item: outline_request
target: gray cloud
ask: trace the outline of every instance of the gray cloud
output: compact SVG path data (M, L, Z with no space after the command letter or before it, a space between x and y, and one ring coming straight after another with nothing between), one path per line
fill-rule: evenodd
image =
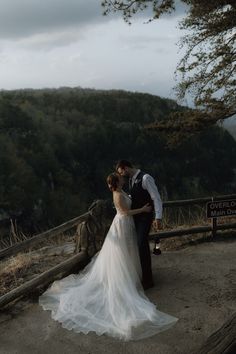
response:
M121 14L114 14L104 17L102 14L103 10L101 6L101 0L0 0L0 38L5 39L17 39L31 36L37 34L64 30L71 27L81 27L91 24L113 20L118 17L121 18ZM186 7L180 0L176 0L176 11L170 15L164 15L163 18L168 19L173 19L173 17L179 16L184 14ZM139 13L135 18L139 17L149 19L152 13L151 7L144 11Z
M146 25L143 24L147 18L145 13L140 13L138 18L134 19L132 27L122 21L121 14L110 15L106 17L102 16L101 0L0 0L0 64L1 87L7 89L27 87L44 87L77 86L113 89L118 88L148 92L165 96L171 96L170 88L173 84L173 74L178 59L176 43L180 34L177 25L183 6L177 7L177 12Z
M121 36L120 35L120 40L125 43L130 44L134 44L132 43L137 42L141 44L147 44L147 45L151 44L155 44L159 42L164 42L172 40L176 36L164 35L158 35L158 32L157 35L133 35L129 37Z
M17 41L17 46L23 49L37 51L49 51L55 48L66 47L73 43L86 38L84 34L75 29L73 30L68 30L57 32L36 34L33 36L21 39Z
M147 34L139 35L125 36L123 35L119 37L119 40L128 48L132 50L144 50L153 46L159 50L161 45L162 46L168 46L168 43L176 42L178 40L178 36L169 34L162 35L157 32L157 34L155 35L145 35Z
M100 0L0 0L0 38L5 39L17 39L27 37L41 33L46 33L52 31L64 30L64 29L75 26L83 26L99 22L103 22L109 19L102 16L102 8L100 4Z

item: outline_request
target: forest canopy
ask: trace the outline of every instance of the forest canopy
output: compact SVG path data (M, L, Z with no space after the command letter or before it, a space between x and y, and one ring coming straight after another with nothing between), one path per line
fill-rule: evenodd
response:
M151 130L143 129L146 125L154 121L163 122L168 120L169 114L173 111L185 112L183 108L174 101L147 94L121 91L100 91L77 88L63 88L59 89L2 91L0 95L0 218L8 217L17 218L24 227L34 230L37 224L40 228L47 228L85 212L94 199L112 198L106 184L106 176L112 172L117 159L126 158L154 176L164 200L178 199L205 196L211 194L230 193L235 190L236 144L232 137L222 128L215 126L198 134L171 149L167 148L165 134L153 134Z

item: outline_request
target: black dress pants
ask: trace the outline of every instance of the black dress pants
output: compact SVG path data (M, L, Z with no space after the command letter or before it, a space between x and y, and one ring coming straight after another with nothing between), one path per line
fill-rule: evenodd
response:
M142 283L145 289L153 285L153 281L151 263L150 246L149 248L148 236L151 226L153 218L151 214L151 216L147 215L138 215L134 217L134 219L137 236L137 240L142 271Z

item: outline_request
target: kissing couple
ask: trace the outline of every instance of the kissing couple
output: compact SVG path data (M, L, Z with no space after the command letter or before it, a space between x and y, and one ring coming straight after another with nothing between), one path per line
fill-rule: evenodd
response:
M153 178L149 175L136 168L127 160L120 160L116 166L116 172L110 174L107 178L107 184L112 193L116 213L101 249L92 259L80 274L72 274L60 280L56 280L39 298L39 304L46 310L50 310L52 318L60 322L64 328L80 333L87 334L94 331L97 335L105 334L124 341L141 339L152 336L169 328L177 322L177 318L158 310L156 305L152 303L144 293L146 289L154 286L152 274L150 250L148 240L148 236L152 223L155 230L161 229L162 203L158 190ZM124 177L129 177L129 195L123 190L124 182ZM153 211L155 214L153 222Z

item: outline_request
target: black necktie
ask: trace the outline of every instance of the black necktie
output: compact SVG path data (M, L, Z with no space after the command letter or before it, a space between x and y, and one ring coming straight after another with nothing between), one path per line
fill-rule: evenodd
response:
M132 186L132 178L130 178L129 181L129 189L131 192Z

